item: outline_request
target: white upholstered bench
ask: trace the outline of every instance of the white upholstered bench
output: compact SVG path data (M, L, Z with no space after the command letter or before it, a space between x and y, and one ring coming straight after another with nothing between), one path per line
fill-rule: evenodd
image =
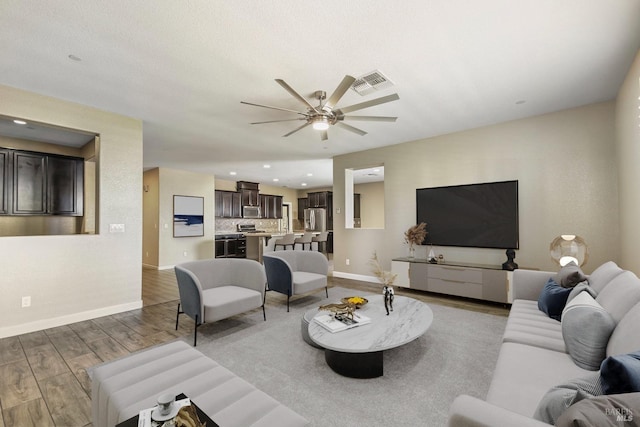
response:
M309 422L301 416L182 341L176 341L136 353L95 368L92 373L92 418L94 427L111 427L138 414L140 410L154 406L159 395L165 393L179 394L184 393L221 427L269 427L273 426L286 427L306 426Z

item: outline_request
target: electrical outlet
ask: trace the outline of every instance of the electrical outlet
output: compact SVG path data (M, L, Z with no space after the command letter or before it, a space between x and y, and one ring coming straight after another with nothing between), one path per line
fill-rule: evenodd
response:
M185 251L183 252L183 256L187 257L188 253L189 252Z
M29 296L23 296L22 299L22 308L30 307L31 305L31 297Z
M125 231L125 224L109 224L109 232L112 233L124 233Z
M350 259L347 258L346 261L346 265L350 265Z

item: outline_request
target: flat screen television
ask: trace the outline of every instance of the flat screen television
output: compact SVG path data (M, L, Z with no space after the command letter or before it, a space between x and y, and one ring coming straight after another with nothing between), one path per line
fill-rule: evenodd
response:
M511 249L519 249L518 194L518 180L510 181L416 189L417 223L426 222L428 233L423 244L446 246Z

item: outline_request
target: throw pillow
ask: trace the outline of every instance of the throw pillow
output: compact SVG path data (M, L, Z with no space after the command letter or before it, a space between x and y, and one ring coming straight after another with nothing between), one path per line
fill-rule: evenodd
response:
M589 398L603 394L601 383L600 374L595 372L585 377L576 379L553 387L542 397L534 413L533 417L538 420L555 426L556 421L571 405L584 399Z
M603 381L603 390L605 394L611 394L640 392L640 351L627 354L607 357L602 363L601 368L601 373Z
M566 287L568 288L573 287L579 283L587 280L587 277L576 263L570 262L561 268L560 270L556 275L554 279L561 287Z
M562 314L562 334L567 351L577 366L589 370L599 370L602 362L606 357L606 350L609 339L616 325L615 321L607 311L587 292L582 292L567 304Z
M597 292L590 286L588 281L584 281L580 283L573 287L567 299L567 304L581 292L585 291L589 293L593 298L597 298Z
M607 395L599 396L581 400L567 409L557 420L555 426L558 427L591 427L595 426L602 427L640 427L640 417L638 413L638 408L640 408L640 393L625 393L627 394Z
M571 289L572 288L563 288L556 283L553 278L550 278L543 289L538 299L538 308L552 318L556 320L560 320L564 308Z

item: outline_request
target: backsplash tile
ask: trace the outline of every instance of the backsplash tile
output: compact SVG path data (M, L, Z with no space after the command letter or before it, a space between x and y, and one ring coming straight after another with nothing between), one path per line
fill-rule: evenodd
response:
M237 232L237 225L255 224L256 229L272 233L284 231L280 229L280 224L281 220L277 219L251 219L229 218L215 218L215 233L219 234L224 233L230 233Z

